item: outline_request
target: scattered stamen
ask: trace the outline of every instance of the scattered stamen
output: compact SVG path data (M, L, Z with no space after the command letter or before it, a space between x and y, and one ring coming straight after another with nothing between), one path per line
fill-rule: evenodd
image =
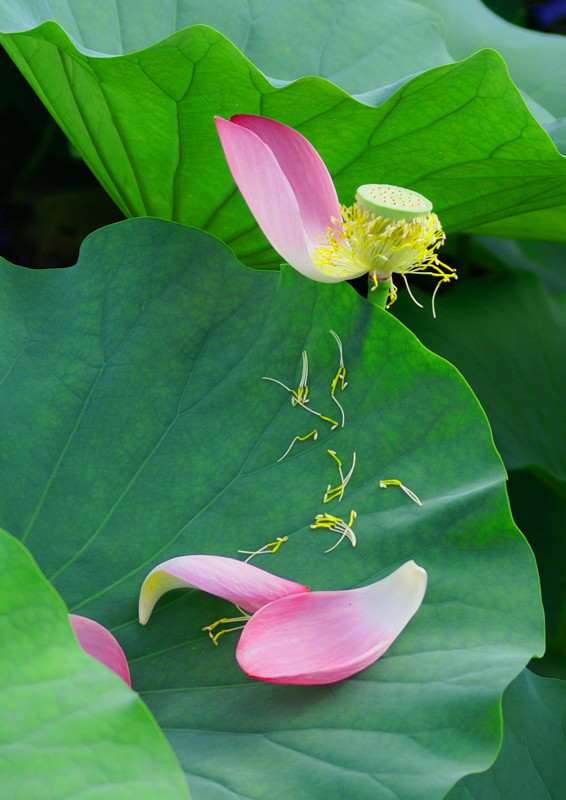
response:
M304 436L296 436L294 438L285 452L277 461L279 462L283 460L288 454L294 445L298 441L305 441L311 437L316 441L318 437L318 432L315 428L314 430Z
M421 507L423 504L416 494L401 483L401 481L396 479L389 479L387 480L381 480L379 483L380 488L386 488L389 486L397 486L414 502Z
M340 482L338 486L334 488L329 484L323 498L323 503L327 503L338 497L338 502L340 502L344 494L344 491L353 473L356 462L356 453L354 452L352 456L352 465L345 477L342 470L342 463L333 450L327 450L328 454L337 462L340 478Z
M306 351L302 351L302 358L303 361L301 379L296 391L277 379L266 376L262 376L263 379L277 384L291 394L291 404L294 406L299 406L323 420L331 424L331 430L335 430L339 426L339 422L332 419L322 414L307 406L308 401L308 388L307 384L308 376L308 359Z
M339 365L338 370L331 384L331 397L338 407L341 414L341 427L344 427L345 421L345 413L343 407L335 396L336 389L339 382L341 383L341 390L343 391L348 384L345 380L346 372L343 357L343 349L340 337L331 329L329 333L333 336L337 343L339 351Z
M247 621L250 619L250 615L243 612L243 616L231 618L222 618L209 625L202 628L202 631L206 631L215 646L219 645L217 639L223 634L242 629ZM219 625L232 623L234 622L243 622L244 624L221 630L215 634L211 632Z
M238 553L243 554L247 554L249 558L246 558L244 563L251 561L251 559L257 555L277 552L277 551L284 542L288 541L288 536L281 537L277 537L276 541L268 543L254 551L238 550Z
M332 531L340 534L340 539L330 548L323 552L328 553L335 549L340 544L344 538L348 538L354 548L357 542L356 537L352 528L353 522L357 518L357 513L353 510L351 510L348 524L342 519L327 513L315 515L315 523L310 525L311 529L322 528L326 528Z
M309 402L307 398L308 396L308 387L307 383L308 379L308 357L306 351L302 351L302 372L300 382L296 392L291 398L291 402L292 406L299 405L304 405Z

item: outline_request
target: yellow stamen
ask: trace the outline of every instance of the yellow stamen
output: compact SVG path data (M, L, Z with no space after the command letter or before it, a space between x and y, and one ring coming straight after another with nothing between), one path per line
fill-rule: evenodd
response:
M302 351L302 372L300 382L298 387L291 399L291 403L293 406L298 405L304 405L309 402L307 398L308 394L308 387L307 383L308 377L308 357L306 351Z
M352 526L358 514L353 510L351 510L348 524L342 519L327 513L315 515L315 523L310 525L311 529L322 528L326 528L334 532L341 534L340 539L330 548L323 552L328 553L335 549L340 544L344 538L348 538L354 548L357 542Z
M396 479L388 479L386 480L381 480L379 483L380 488L386 488L389 486L397 486L414 502L421 507L423 504L416 494L411 490Z
M345 477L342 470L342 463L333 450L327 450L328 454L337 462L340 478L340 482L338 486L334 488L329 484L323 498L323 503L325 504L338 497L338 502L341 502L345 489L353 473L356 462L356 454L354 451L352 458L352 465Z
M332 399L339 408L341 415L341 427L344 427L345 421L345 413L343 407L335 396L335 392L339 382L340 382L342 392L348 384L345 380L346 374L346 369L344 364L342 343L340 337L332 329L329 333L333 336L337 343L339 352L339 365L338 370L331 384L331 395Z
M455 270L439 260L435 251L445 242L445 235L437 215L433 212L418 216L409 221L403 219L391 220L369 211L364 211L357 202L349 207L341 206L341 220L332 219L334 226L327 228L325 240L314 250L313 263L324 273L347 279L368 273L375 289L379 281L390 280L392 273L400 273L406 282L406 275L416 273L438 277L438 285L457 277ZM397 291L392 282L388 301L389 306L395 301Z
M331 430L335 430L340 423L322 414L307 406L308 401L308 387L307 383L308 377L308 359L306 351L302 351L302 372L300 382L296 391L277 379L266 376L262 376L263 379L277 384L291 394L291 402L292 406L299 406L323 420L331 423Z
M314 430L307 434L303 436L298 435L294 437L284 454L276 461L278 462L282 461L288 454L294 445L298 441L305 441L311 437L316 441L318 437L318 432L315 428Z
M248 562L257 555L277 552L277 551L283 543L288 541L288 535L283 537L277 537L276 541L268 543L254 551L238 550L238 553L243 554L247 554L249 558L246 558L244 563Z
M245 614L241 617L227 618L222 618L209 625L202 628L202 631L207 631L210 638L215 646L219 645L217 639L223 634L242 629L245 625L240 625L230 628L221 630L215 634L211 633L218 625L231 623L234 622L243 622L244 624L249 620L251 615L243 613Z

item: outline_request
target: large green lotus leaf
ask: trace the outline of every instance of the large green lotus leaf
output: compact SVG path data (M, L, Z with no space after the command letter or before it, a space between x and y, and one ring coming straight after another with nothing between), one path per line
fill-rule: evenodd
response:
M562 446L566 436L566 419L562 402L566 389L564 366L566 362L566 293L548 294L535 274L517 270L502 277L463 279L443 293L437 305L438 317L433 320L410 302L405 294L392 310L417 334L424 344L456 365L478 396L493 428L495 441L508 469L532 466L545 470L559 480L566 481L566 455Z
M2 35L0 40L106 189L127 216L151 215L200 227L224 239L247 265L277 267L280 261L265 241L231 179L213 123L214 114L227 117L237 112L264 114L299 128L319 150L335 179L341 199L350 205L358 186L371 180L409 186L431 198L446 229L563 240L566 236L566 162L527 109L500 56L487 50L465 61L425 71L391 94L391 89L356 100L328 81L311 76L283 86L269 81L225 36L202 24L186 28L138 52L114 57L76 47L56 23L47 21L32 31ZM114 41L113 26L106 22L109 40ZM377 108L368 104L390 97ZM90 12L99 16L97 5Z
M0 642L0 784L3 797L19 800L151 800L157 796L177 800L189 797L184 776L168 744L143 703L116 675L82 651L72 631L64 604L40 571L26 548L10 535L0 530Z
M462 59L484 47L493 47L504 57L511 77L522 93L532 113L547 132L560 152L566 155L566 41L563 36L528 30L503 20L491 11L479 0L417 0L422 6L441 15L444 26L445 45L453 59ZM507 234L504 228L498 226L493 232L487 227L485 232L494 235L518 235L512 232ZM536 226L536 220L529 217L528 224L533 230ZM513 230L517 229L520 221L514 219Z
M1 522L23 539L72 610L93 617L114 630L130 659L134 683L166 732L186 772L195 797L210 800L357 797L438 798L464 774L489 767L499 741L501 692L542 644L542 620L538 578L531 551L511 519L504 485L505 473L480 406L454 367L428 351L392 316L359 297L348 284L319 284L284 267L281 274L253 271L239 265L227 248L208 234L159 220L131 220L99 231L85 240L77 267L56 271L30 271L2 263L0 476L4 497ZM429 571L426 603L383 659L349 681L320 687L279 686L248 680L234 662L235 635L223 637L215 648L200 628L234 609L200 592L167 594L145 629L136 623L137 594L145 574L160 560L185 553L206 552L238 557L238 549L253 550L287 535L277 554L257 556L254 563L320 590L353 587L377 580L411 557ZM337 414L329 389L338 366L338 351L330 329L342 337L349 386L340 395L347 421L337 430L290 402L290 395L263 375L297 386L303 349L309 354L310 406L324 414ZM345 541L329 554L337 535L309 527L319 512L346 517L356 509L357 548ZM334 449L347 468L355 451L357 464L342 503L322 504L326 486L338 482L337 466L326 450ZM420 508L397 488L379 489L379 479L400 479L423 500ZM285 460L277 462L293 438L317 426L319 439L298 442Z
M415 0L421 5L438 13L444 22L446 46L452 58L462 59L484 47L494 47L505 58L511 77L518 86L545 109L558 118L566 116L566 41L563 36L527 30L504 20L491 11L479 0Z
M446 800L494 800L527 798L531 800L546 800L563 797L566 781L566 749L564 739L564 731L566 727L566 682L538 676L525 669L506 690L503 700L503 712L504 724L502 748L493 766L485 773L467 776L448 794Z

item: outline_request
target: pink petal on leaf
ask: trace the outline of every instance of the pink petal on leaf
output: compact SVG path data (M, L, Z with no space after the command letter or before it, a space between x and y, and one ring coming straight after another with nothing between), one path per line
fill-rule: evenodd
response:
M140 592L139 605L139 619L141 624L146 624L157 601L165 592L177 588L196 588L229 601L248 611L254 612L267 603L291 594L308 592L308 587L279 577L243 561L226 557L200 554L173 558L160 564L151 571L145 579Z
M305 207L305 199L309 191L307 181L299 193L302 207L288 178L273 151L253 130L240 124L215 117L215 122L229 168L239 189L258 224L274 249L292 266L307 277L324 282L338 282L338 278L324 274L312 264L311 254L318 241L316 235L324 236L326 227L332 225L331 216L339 216L339 212L329 212L327 193L321 195L320 206L317 196L310 196L310 203L314 210ZM294 171L291 175L296 186L298 172ZM295 151L298 149L294 139L289 139ZM280 140L277 148L280 155L283 146ZM303 153L303 162L308 157ZM283 161L288 168L287 158ZM286 126L280 126L285 129L292 130Z
M69 620L79 643L84 651L114 672L129 686L131 686L129 670L125 654L114 636L104 627L98 623L85 617L69 614Z
M410 560L386 578L365 587L341 591L314 592L286 597L261 608L244 627L236 652L236 659L243 670L251 677L266 681L289 684L325 684L342 680L369 666L385 652L405 627L421 605L426 588L427 572Z

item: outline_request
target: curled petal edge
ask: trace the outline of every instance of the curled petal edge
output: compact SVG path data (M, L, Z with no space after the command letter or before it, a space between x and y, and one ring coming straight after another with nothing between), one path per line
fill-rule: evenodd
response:
M157 601L164 593L177 588L195 588L224 599L252 613L266 604L291 594L304 593L309 591L308 587L280 577L240 560L221 556L199 554L172 558L156 566L146 577L141 588L139 600L139 620L142 625L146 624Z

